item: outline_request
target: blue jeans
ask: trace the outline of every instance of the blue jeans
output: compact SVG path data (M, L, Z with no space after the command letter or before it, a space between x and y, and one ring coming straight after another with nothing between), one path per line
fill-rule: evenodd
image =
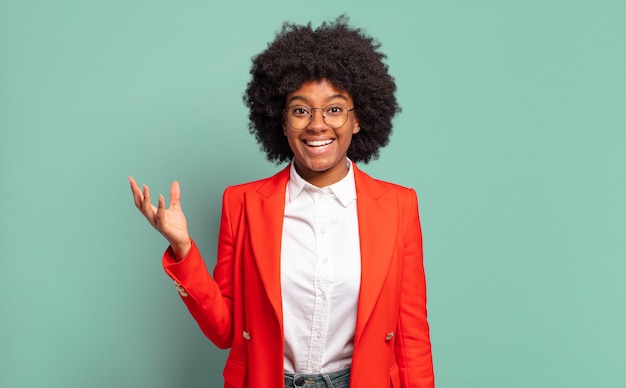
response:
M301 387L306 388L348 388L350 381L350 368L330 373L318 374L302 374L298 373L294 374L289 373L285 373L284 378L285 388L297 388Z

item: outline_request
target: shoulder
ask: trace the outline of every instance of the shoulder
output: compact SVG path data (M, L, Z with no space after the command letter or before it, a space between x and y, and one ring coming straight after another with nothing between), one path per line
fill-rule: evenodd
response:
M289 166L288 166L272 176L240 184L229 186L224 190L224 198L243 199L246 193L257 192L263 195L271 195L285 188L289 177Z
M411 198L416 198L416 193L413 188L407 187L394 183L374 178L356 167L355 170L355 181L357 188L357 192L365 192L370 194L375 197L376 197L386 194L391 194L396 195L404 199L411 200Z
M265 177L265 178L233 185L226 187L224 191L231 194L242 193L249 191L254 191L273 178L271 177Z

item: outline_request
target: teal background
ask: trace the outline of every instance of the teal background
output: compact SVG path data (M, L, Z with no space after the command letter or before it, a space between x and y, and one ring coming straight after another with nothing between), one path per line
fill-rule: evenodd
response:
M250 2L77 0L41 1L0 0L0 387L219 387L225 355L202 336L159 264L166 243L135 210L127 183L128 174L151 186L154 193L167 193L170 182L179 178L190 229L212 270L223 187L267 176L281 168L266 161L248 131L242 97L252 56L264 49L284 20L319 23L343 13L381 41L398 84L398 97L404 111L397 117L391 142L377 161L361 167L376 177L416 188L420 197L437 387L626 387L626 181L626 1L278 1Z

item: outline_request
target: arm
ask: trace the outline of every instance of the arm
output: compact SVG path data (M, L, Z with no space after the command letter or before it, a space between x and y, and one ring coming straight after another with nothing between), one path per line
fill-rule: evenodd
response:
M429 331L426 306L426 287L423 263L422 241L421 230L418 212L417 196L412 189L410 197L405 203L407 218L405 222L405 242L400 297L400 307L397 330L398 336L395 346L395 352L400 371L402 387L409 387L430 388L434 387L434 379Z
M213 278L209 275L204 262L195 244L193 244L187 256L181 262L176 262L175 257L171 248L166 251L163 257L163 265L167 274L185 290L186 296L181 293L181 297L204 334L217 346L223 349L231 347L233 336L233 284L234 262L234 242L228 207L228 189L224 194L218 244L218 258Z
M185 218L180 205L180 185L175 181L170 188L170 207L165 209L163 196L159 197L158 206L151 205L149 186L143 185L143 193L133 178L129 179L136 206L152 226L166 238L170 244L163 257L162 264L167 274L177 283L182 299L206 336L220 348L230 347L232 342L232 267L233 251L231 227L225 200L222 210L222 219L219 238L218 264L216 268L222 268L220 279L217 283L209 274L196 244L189 237Z

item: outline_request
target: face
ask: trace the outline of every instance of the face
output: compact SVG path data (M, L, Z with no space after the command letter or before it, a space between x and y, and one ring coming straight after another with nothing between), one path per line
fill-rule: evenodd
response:
M325 123L320 109L313 109L313 117L309 125L302 129L296 129L291 126L283 113L283 131L294 154L294 161L296 169L303 178L315 186L322 187L335 183L345 177L348 171L346 160L347 153L353 135L359 131L358 120L354 110L348 112L348 118L342 126L335 128L330 127ZM295 105L299 105L311 108L321 108L331 104L341 104L349 109L354 108L354 103L349 93L336 87L326 79L304 82L298 89L287 95L285 107L287 109Z

